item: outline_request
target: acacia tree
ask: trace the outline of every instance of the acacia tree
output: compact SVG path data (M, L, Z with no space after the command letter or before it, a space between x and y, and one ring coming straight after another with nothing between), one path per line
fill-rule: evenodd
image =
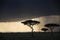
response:
M60 25L59 24L49 23L50 24L45 24L45 28L46 27L50 28L51 32L53 32L54 27L59 27Z
M34 31L33 26L34 25L41 23L39 21L31 20L27 20L23 22L20 23L24 23L22 24L29 26L32 30L32 37L33 35L33 29Z
M41 30L45 32L49 29L46 28L42 28Z

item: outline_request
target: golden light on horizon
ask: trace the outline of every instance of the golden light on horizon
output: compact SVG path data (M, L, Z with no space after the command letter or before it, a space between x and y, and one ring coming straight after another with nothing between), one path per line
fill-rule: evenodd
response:
M0 22L0 32L31 32L32 30L29 26L22 24L21 21L17 21L19 22ZM40 32L41 30L39 29L41 29L43 25L42 20L42 18L38 19L40 18L35 18L31 20L36 20L41 22L41 24L35 25L33 27L35 32Z
M21 23L21 22L26 20L18 21L18 22L0 22L0 32L31 32L33 30L30 27ZM41 23L37 25L35 25L33 26L34 32L44 32L41 29L44 28L44 26L46 23L57 23L60 24L59 22L60 22L60 20L59 20L60 16L56 17L56 16L53 16L53 18L52 18L52 16L44 16L44 17L38 17L38 18L34 18L30 20L36 20L36 21L39 21ZM48 18L47 17L48 17ZM54 19L53 18L54 18Z

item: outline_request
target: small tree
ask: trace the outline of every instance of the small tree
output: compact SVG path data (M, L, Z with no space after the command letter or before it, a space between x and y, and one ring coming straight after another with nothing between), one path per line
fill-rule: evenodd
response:
M50 24L45 24L45 28L46 27L50 28L51 32L53 32L54 27L59 27L60 25L59 24L49 23Z
M46 28L42 28L41 30L45 32L49 29Z
M25 24L23 25L28 25L32 30L32 35L33 37L33 32L34 28L33 30L33 25L39 24L41 22L33 20L28 20L21 23Z

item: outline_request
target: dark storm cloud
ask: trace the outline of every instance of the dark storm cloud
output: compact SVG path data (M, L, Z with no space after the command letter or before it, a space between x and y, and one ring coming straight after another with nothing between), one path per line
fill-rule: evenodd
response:
M6 21L17 21L23 19L37 17L47 15L60 15L59 13L60 13L59 5L59 1L55 0L56 1L52 0L0 0L0 5L1 5L0 9L1 11L0 16L0 20L1 22Z

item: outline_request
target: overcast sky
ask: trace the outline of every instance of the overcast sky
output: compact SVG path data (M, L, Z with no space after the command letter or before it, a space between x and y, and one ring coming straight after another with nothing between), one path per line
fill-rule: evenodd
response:
M0 16L0 22L9 21L18 21L19 18L19 20L22 19L29 18L38 17L46 15L60 15L60 8L59 4L60 4L58 0L0 0L0 6L1 4L0 11L1 9Z

